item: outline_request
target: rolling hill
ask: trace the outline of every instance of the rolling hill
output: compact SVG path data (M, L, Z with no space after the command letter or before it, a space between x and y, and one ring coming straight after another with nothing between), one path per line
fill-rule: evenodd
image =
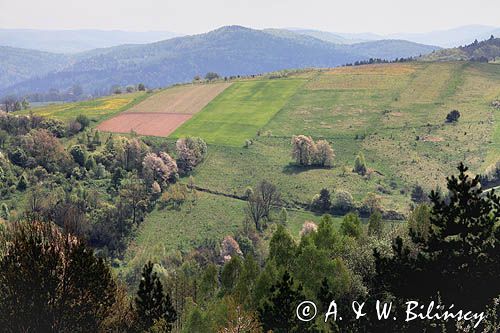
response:
M0 46L0 88L15 84L31 78L41 76L53 71L61 69L70 61L70 57L62 54L58 54L40 51L15 48L4 46Z
M494 61L500 57L500 38L492 38L479 42L477 40L471 44L455 48L447 49L436 51L421 58L427 61L478 61L483 62Z
M385 35L370 33L352 33L330 32L317 30L293 28L286 29L300 34L312 36L322 40L339 44L352 44L361 42L390 39L406 40L411 42L435 45L445 48L452 48L467 44L476 39L481 40L487 39L492 35L496 36L500 35L500 28L496 27L480 25L468 25L451 29L434 31L419 33L396 33Z
M0 29L0 45L8 46L12 47L38 50L57 53L74 53L87 51L98 48L102 48L116 46L124 44L144 44L168 39L179 36L175 33L163 31L132 32L115 30L111 31L95 30L45 30L23 29Z
M80 84L88 93L98 89L108 89L114 84L125 85L143 82L150 87L158 87L191 80L196 75L214 71L224 76L237 75L247 75L274 71L291 68L324 67L332 67L359 60L365 60L372 57L381 58L390 58L415 56L432 52L437 47L402 41L379 41L350 45L339 45L291 32L284 33L257 30L236 26L228 26L203 34L176 38L144 45L124 45L110 48L98 49L74 55L59 63L63 68L41 76L37 75L22 82L20 78L12 82L19 82L9 87L5 83L0 88L0 96L10 93L23 94L30 92L44 92L50 88L65 89L76 83Z

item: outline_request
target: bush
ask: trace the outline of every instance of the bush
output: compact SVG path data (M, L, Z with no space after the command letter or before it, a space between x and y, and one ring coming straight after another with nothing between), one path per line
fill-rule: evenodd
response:
M77 164L81 166L85 166L86 158L86 153L85 149L81 146L79 145L75 145L70 149L70 153L73 159Z
M366 175L367 171L367 168L365 158L363 153L361 151L356 158L355 160L354 167L353 171L361 175Z
M292 136L292 156L295 160L298 165L304 166L308 166L312 164L316 152L315 149L316 149L315 144L312 138L304 135Z
M305 236L309 234L317 231L318 227L314 222L310 221L305 221L301 229L300 234L301 237Z
M329 143L325 140L321 140L316 143L314 141L310 136L299 135L292 137L292 156L295 160L296 164L303 166L310 166L333 167L334 152Z
M359 238L362 234L363 230L362 231L361 221L358 215L354 213L348 213L344 218L341 224L340 229L341 233L346 236L350 236L355 238Z
M447 114L446 118L446 122L449 123L457 122L459 119L461 115L459 111L457 110L453 110Z
M220 77L218 73L213 72L209 72L205 75L205 79L209 81L215 80L219 78Z
M369 219L368 229L368 233L370 236L374 236L378 238L381 238L383 234L383 228L382 217L381 213L378 210L371 214L371 215Z
M424 190L421 186L417 184L412 190L411 195L411 200L416 203L423 203L428 201L428 197Z
M177 163L180 169L186 172L192 171L194 168L196 166L204 160L207 154L207 146L204 140L200 138L196 137L190 137L177 140L176 145L176 149L178 157Z
M81 130L85 129L86 128L90 125L90 119L85 115L81 114L77 116L75 120L76 120L76 122L80 123L82 127L81 126Z
M325 188L323 188L320 192L320 193L314 196L312 201L311 204L313 210L320 212L327 212L330 210L331 206L331 196L329 190Z
M335 198L333 206L333 210L338 213L343 214L351 211L354 210L355 206L354 200L351 194L347 191L342 190L338 190L335 195Z
M321 140L316 143L316 153L314 159L315 160L314 164L320 166L325 167L329 167L329 168L333 166L333 162L335 155L333 150L329 143L325 140Z

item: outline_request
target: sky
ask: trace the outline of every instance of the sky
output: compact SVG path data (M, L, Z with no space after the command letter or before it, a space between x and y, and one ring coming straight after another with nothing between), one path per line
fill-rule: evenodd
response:
M0 28L69 29L89 29L143 31L157 30L189 34L205 32L226 25L241 25L254 28L272 28L297 27L342 32L369 32L385 34L400 32L425 32L450 28L472 24L488 25L500 27L500 0L421 0L415 1L393 0L343 0L175 0L29 0L0 0Z

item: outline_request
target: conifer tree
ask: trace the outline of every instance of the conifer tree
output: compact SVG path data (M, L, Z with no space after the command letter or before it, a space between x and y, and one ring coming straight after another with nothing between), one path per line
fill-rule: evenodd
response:
M383 291L389 292L399 300L418 300L422 302L436 301L439 296L443 304L454 304L456 308L481 312L500 292L500 285L497 280L500 275L500 229L498 225L500 218L500 198L493 190L485 194L480 185L478 176L471 178L467 173L467 168L461 163L458 168L459 175L447 178L448 197L444 198L435 191L431 192L430 198L432 205L429 230L427 235L416 232L410 232L411 239L420 250L416 257L408 247L404 245L402 240L399 236L393 244L394 256L389 258L383 256L375 250L376 267L377 273L375 285Z
M313 321L305 322L299 320L296 314L296 309L299 304L306 299L302 291L302 284L295 288L293 278L286 270L281 280L270 288L271 295L259 311L262 324L265 331L271 330L276 333L297 333L318 332Z
M149 262L143 267L141 280L135 301L139 324L143 330L147 330L153 326L156 321L163 320L166 322L166 327L167 331L171 330L173 324L177 318L177 314L172 305L171 300L169 295L164 293L162 284L157 273L153 271L154 266L153 262Z
M383 232L382 213L381 215L380 211L377 210L371 214L369 218L368 230L368 234L371 236L375 236L375 237L379 238L382 236Z

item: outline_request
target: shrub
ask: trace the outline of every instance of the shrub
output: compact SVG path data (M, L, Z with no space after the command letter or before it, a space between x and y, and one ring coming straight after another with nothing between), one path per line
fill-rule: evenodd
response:
M191 171L196 166L204 160L207 154L207 146L204 140L200 138L196 137L189 137L187 138L182 138L177 140L176 145L176 149L178 157L177 161L179 168L185 172Z
M356 158L355 160L354 167L353 171L361 175L365 175L367 172L367 168L365 158L363 153L361 151Z
M292 136L292 157L298 165L305 166L315 166L330 167L333 165L334 151L326 140L321 140L316 143L314 141L311 137L303 135Z
M382 211L381 200L379 196L374 193L368 193L365 197L363 201L363 203L361 207L361 211L363 215L368 215L372 214L376 211Z
M362 234L363 231L361 225L361 220L360 220L358 215L354 213L348 213L344 218L341 224L340 229L342 234L348 236L354 237L355 238L359 238Z
M377 210L370 215L368 226L368 233L370 236L374 236L380 239L383 234L383 228L382 217L381 212Z
M81 124L81 130L83 130L89 126L90 124L90 119L85 115L81 114L77 116L75 120L79 123Z
M321 140L316 143L316 148L314 160L315 160L314 164L319 166L326 167L331 167L333 166L333 162L335 155L333 150L329 143L325 140Z
M311 233L317 231L318 227L314 222L310 221L305 221L303 225L299 234L302 237Z
M221 257L225 259L223 260L229 259L236 255L240 256L244 255L243 254L237 241L231 236L225 236L223 240L221 246Z
M411 200L416 203L423 203L428 201L428 197L421 185L416 184L412 190L411 195Z
M209 72L205 75L205 79L209 81L215 80L219 78L220 77L218 73L213 72Z
M83 166L85 165L86 159L86 153L85 149L81 146L79 145L75 145L70 149L70 153L73 159L78 165Z
M461 115L459 111L457 110L453 110L447 114L446 118L446 122L449 123L457 122L459 119Z
M339 213L346 213L353 210L355 207L354 200L351 194L347 191L342 190L338 190L335 195L335 198L333 206L334 210L335 211Z
M147 183L152 184L155 180L159 183L169 182L177 177L178 168L176 163L174 159L170 157L167 153L161 152L160 151L160 155L152 153L148 153L144 158L143 163L143 176Z
M311 165L316 152L315 151L316 147L314 142L312 138L304 135L292 136L292 156L295 160L297 164L303 166L307 166Z
M327 212L330 210L331 206L331 196L329 190L325 188L323 188L320 192L320 193L314 196L311 205L313 209L319 212Z

